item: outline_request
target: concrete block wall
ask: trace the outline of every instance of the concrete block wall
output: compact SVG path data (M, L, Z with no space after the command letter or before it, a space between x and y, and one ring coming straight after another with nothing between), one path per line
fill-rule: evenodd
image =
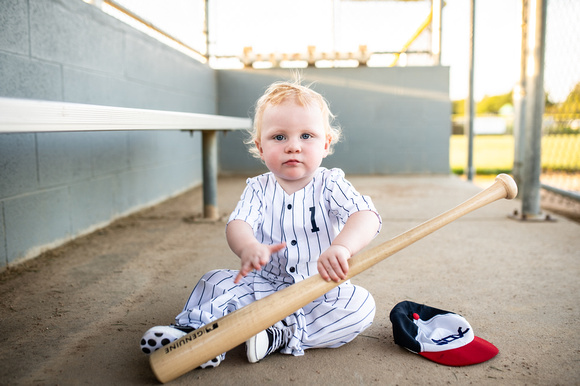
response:
M201 135L170 131L166 132L101 132L0 134L0 270L7 265L36 255L45 250L106 225L117 218L168 198L201 183ZM211 69L139 32L79 0L1 0L0 5L0 96L7 97L215 114L217 110L215 73Z
M343 131L344 139L335 146L335 153L324 159L323 166L342 168L346 173L359 174L449 174L449 137L451 133L451 103L449 97L449 67L434 66L430 67L360 68L324 69L308 68L301 71L305 84L312 83L312 87L326 98ZM272 81L293 79L291 71L277 70L255 70L219 71L218 76L219 112L226 115L253 115L252 106ZM242 133L231 133L221 141L220 163L222 172L254 174L265 171L263 164L249 155L243 141L247 136Z

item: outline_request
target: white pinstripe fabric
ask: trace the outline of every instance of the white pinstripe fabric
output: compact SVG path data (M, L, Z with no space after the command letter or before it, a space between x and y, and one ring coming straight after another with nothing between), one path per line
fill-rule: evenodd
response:
M370 198L359 194L345 178L342 170L319 168L310 184L292 195L286 195L270 172L247 180L247 186L229 220L239 219L247 222L253 227L256 238L264 244L275 244L286 241L287 248L272 255L270 262L261 270L250 274L237 284L232 283L238 271L218 270L205 274L195 287L182 312L175 318L178 324L191 326L196 328L285 287L317 273L317 259L341 230L350 214L360 210L372 210L381 219ZM358 334L371 325L375 311L375 303L371 295L363 288L346 282L326 294L285 319L284 323L292 328L293 336L281 352L301 356L305 349L320 347L338 347L354 339Z

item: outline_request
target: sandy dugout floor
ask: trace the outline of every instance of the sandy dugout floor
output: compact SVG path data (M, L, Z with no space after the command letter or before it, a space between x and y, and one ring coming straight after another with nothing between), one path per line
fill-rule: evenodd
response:
M401 385L438 384L580 385L580 307L580 224L561 218L552 223L523 223L506 218L522 204L504 200L490 205L451 224L357 276L352 280L370 290L379 306L374 325L348 345L332 350L310 350L302 358L276 354L255 365L248 365L241 347L233 349L218 369L194 370L171 384L253 385L258 384L336 385L347 384L397 384ZM238 259L229 251L224 236L225 222L206 223L195 220L201 210L201 190L196 189L156 207L121 220L108 227L43 255L39 258L3 273L0 279L0 385L144 385L157 383L138 344L141 334L153 325L171 323L201 275L212 268L238 268ZM472 325L477 335L495 344L501 350L497 357L481 365L457 368L438 365L394 345L388 313L401 300L411 300L462 314ZM371 195L384 220L383 230L372 245L383 242L454 206L482 189L453 177L348 177L362 193ZM221 179L219 204L224 214L232 210L244 186L244 178Z

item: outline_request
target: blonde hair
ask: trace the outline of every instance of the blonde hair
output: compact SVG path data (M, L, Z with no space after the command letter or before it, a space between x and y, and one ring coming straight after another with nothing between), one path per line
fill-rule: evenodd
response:
M302 106L314 106L319 107L323 117L324 128L326 135L330 137L331 141L328 154L332 154L333 150L333 144L339 141L341 136L341 132L340 127L332 125L335 117L331 112L328 104L322 95L307 86L302 85L299 76L295 75L295 81L282 81L276 82L270 85L256 103L253 126L250 132L250 136L245 143L249 146L249 150L252 155L257 158L261 158L255 143L260 138L261 132L262 119L265 109L270 106L276 106L287 100L292 99Z

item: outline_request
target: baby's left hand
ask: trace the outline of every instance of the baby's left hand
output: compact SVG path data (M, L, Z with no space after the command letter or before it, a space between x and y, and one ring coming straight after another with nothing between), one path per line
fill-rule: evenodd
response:
M348 260L351 256L350 250L344 246L340 245L332 245L320 255L317 265L319 273L324 280L328 281L332 280L337 282L346 278L349 268Z

